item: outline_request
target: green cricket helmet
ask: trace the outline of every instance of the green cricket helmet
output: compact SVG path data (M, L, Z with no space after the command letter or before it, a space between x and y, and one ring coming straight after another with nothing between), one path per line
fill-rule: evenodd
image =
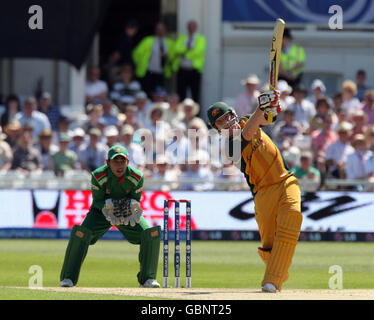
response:
M208 108L207 113L210 125L215 128L215 122L221 117L225 115L230 112L236 115L236 113L234 109L225 103L223 102L216 102Z

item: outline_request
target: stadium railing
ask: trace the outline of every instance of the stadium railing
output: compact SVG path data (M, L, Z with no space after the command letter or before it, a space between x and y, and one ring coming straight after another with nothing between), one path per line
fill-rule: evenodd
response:
M52 171L45 171L40 173L34 172L29 175L15 171L11 171L0 173L0 189L5 190L9 189L60 190L87 190L91 188L91 176L89 172L80 170L76 171L69 171L63 177L55 176ZM322 189L319 183L308 180L299 179L299 183L302 191L306 191L311 192L321 190L329 191L330 190L343 190L371 192L374 191L374 183L364 180L354 180L326 179ZM181 178L176 181L169 181L151 178L145 178L143 190L167 190L178 189L182 184L194 185L198 186L207 182L206 180L196 179L185 179ZM229 179L216 178L210 182L214 187L205 191L214 190L220 191L233 190L250 190L245 182ZM203 189L196 188L196 190L203 191Z

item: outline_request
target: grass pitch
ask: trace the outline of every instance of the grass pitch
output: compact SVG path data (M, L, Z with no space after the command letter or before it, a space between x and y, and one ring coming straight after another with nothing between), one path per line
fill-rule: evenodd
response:
M102 295L93 293L63 292L56 292L22 289L14 287L28 287L30 278L34 275L28 272L33 265L41 266L43 273L43 287L58 287L60 272L68 240L0 240L0 295L0 299L145 299L141 296L121 296L113 294ZM343 272L343 289L374 289L374 248L372 243L345 243L323 242L319 243L305 242L299 242L290 271L290 279L284 284L283 289L329 289L329 279L334 275L329 272L330 267L336 265L340 266ZM265 267L257 253L258 242L192 241L192 287L197 288L260 288L261 281L264 273ZM93 246L90 246L86 259L82 267L78 286L96 288L133 288L138 287L136 276L139 269L138 256L139 247L124 241L100 241ZM169 284L174 285L173 243L170 243L169 263ZM184 244L182 244L181 253L182 262L181 269L181 284L185 283L185 273ZM157 280L162 284L162 252L160 252L158 275Z

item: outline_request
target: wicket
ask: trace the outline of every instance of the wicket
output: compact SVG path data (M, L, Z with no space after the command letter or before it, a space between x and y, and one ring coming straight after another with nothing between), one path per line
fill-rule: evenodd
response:
M164 200L164 222L163 245L163 287L166 288L168 287L168 271L169 243L168 245L169 237L169 203L175 203L175 215L174 213L175 221L175 250L174 259L175 281L175 288L180 288L180 203L186 203L186 287L189 288L191 287L191 200Z

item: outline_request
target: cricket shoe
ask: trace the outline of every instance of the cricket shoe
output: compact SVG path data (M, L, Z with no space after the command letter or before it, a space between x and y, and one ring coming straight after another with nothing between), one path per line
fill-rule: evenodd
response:
M262 288L262 292L271 293L275 293L277 292L277 288L272 284L270 283L266 283Z
M154 279L149 279L145 281L146 282L138 287L142 288L160 288L160 284Z
M73 287L74 285L72 281L73 280L67 279L63 279L60 283L60 287Z

